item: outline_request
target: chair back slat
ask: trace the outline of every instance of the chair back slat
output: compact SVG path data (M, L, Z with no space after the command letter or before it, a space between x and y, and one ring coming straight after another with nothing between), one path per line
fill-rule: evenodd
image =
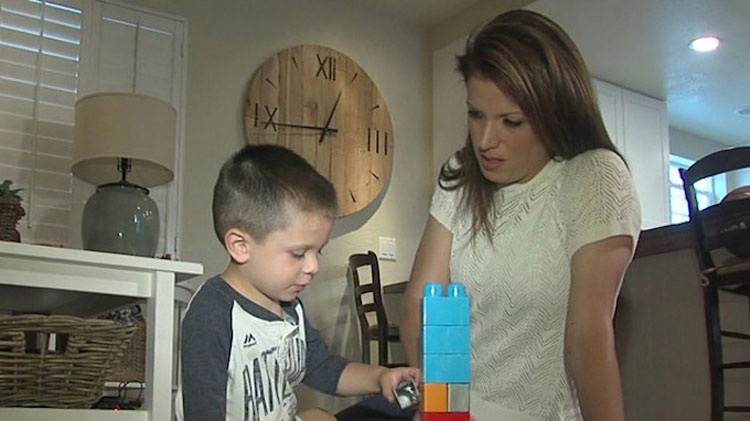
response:
M358 306L357 311L358 316L362 316L371 313L375 312L377 308L376 304L372 303L369 303Z
M367 283L369 284L361 284L355 287L354 293L358 296L361 296L368 293L373 293L374 291L374 287L372 283Z
M698 160L685 171L685 183L691 185L705 178L740 169L750 166L750 147L736 147L722 150L712 153Z

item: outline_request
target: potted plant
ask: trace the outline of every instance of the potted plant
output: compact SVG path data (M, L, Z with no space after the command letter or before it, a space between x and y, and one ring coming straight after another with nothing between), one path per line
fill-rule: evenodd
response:
M20 234L16 228L18 221L26 214L21 205L22 198L19 194L22 189L11 189L12 180L5 180L0 186L0 240L20 242Z

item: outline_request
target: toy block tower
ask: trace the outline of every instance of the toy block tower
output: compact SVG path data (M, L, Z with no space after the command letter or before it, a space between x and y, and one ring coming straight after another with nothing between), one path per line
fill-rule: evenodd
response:
M449 283L445 296L439 283L428 283L424 288L422 307L421 356L422 360L422 397L420 408L423 421L469 421L470 346L469 325L469 301L463 285L459 283Z

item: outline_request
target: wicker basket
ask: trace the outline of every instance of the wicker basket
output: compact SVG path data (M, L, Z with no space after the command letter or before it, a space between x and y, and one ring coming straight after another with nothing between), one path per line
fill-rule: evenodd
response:
M113 367L128 345L135 327L131 325L125 325L112 321L62 316L21 315L17 316L0 315L0 406L75 408L88 408L100 398L104 384ZM56 333L57 339L56 343L61 345L62 351L46 351L50 333ZM31 347L29 339L40 337L42 345L38 351L26 350Z
M0 240L20 242L20 236L16 228L19 220L25 215L25 211L18 201L14 200L0 199Z
M145 381L146 334L147 333L145 321L137 320L133 322L135 326L135 330L127 348L123 356L115 366L112 373L106 380L117 382Z

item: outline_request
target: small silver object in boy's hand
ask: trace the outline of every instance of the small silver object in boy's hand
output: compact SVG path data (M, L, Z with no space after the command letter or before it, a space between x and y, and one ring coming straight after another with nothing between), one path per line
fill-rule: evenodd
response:
M410 380L405 380L400 383L394 388L394 393L401 409L405 409L410 407L414 405L419 402L420 398L420 394L417 386L414 381Z

